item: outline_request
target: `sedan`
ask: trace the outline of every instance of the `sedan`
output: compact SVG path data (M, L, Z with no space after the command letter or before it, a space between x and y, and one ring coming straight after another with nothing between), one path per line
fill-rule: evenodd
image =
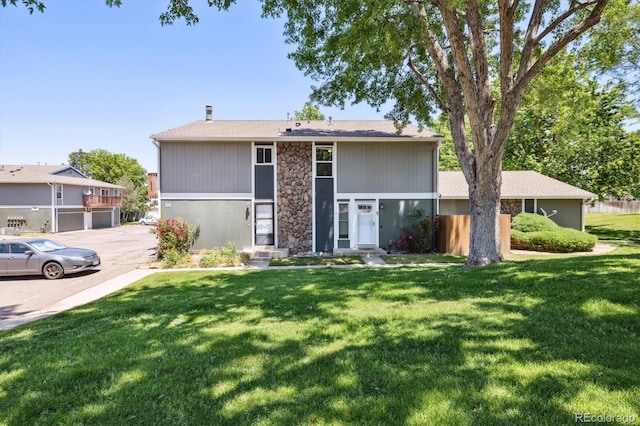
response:
M0 276L17 275L42 275L48 279L56 279L61 278L65 275L92 269L100 265L100 258L95 251L81 248L71 248L53 240L41 238L17 238L0 241Z

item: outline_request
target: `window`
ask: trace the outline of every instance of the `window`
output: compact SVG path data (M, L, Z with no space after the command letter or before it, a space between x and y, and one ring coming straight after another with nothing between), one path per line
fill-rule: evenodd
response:
M338 239L349 239L349 204L345 202L345 203L340 202L338 206Z
M316 177L332 177L333 175L332 171L333 167L333 146L316 146Z
M26 253L29 249L28 247L22 244L16 243L9 243L9 248L11 253L14 254L22 254Z
M256 150L256 164L271 164L273 163L272 156L272 152L273 148L271 147L257 147Z
M62 199L62 185L58 184L56 184L56 199Z
M109 194L109 190L107 189L101 189L101 195L104 196L108 196Z

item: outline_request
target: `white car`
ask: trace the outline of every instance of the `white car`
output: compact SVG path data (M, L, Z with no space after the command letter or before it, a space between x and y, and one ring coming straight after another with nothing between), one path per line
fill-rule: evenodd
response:
M147 215L139 220L139 224L144 225L155 225L157 222L159 218L157 214L147 214Z

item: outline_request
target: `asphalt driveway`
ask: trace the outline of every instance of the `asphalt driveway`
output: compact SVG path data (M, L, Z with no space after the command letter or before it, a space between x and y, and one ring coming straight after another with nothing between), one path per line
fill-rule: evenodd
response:
M62 279L50 281L38 276L26 277L0 277L0 320L15 318L45 309L59 301L133 270L144 264L154 255L157 242L149 226L132 225L106 229L67 232L49 235L47 237L73 247L89 248L97 251L101 258L101 265L98 269L64 277Z

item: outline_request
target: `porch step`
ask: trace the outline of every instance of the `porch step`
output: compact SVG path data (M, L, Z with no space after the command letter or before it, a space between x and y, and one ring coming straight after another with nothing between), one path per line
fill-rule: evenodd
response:
M388 253L384 250L376 247L377 248L355 248L357 249L349 248L337 248L333 250L333 255L352 255L366 257L364 258L371 257L378 257L382 255L386 255Z

